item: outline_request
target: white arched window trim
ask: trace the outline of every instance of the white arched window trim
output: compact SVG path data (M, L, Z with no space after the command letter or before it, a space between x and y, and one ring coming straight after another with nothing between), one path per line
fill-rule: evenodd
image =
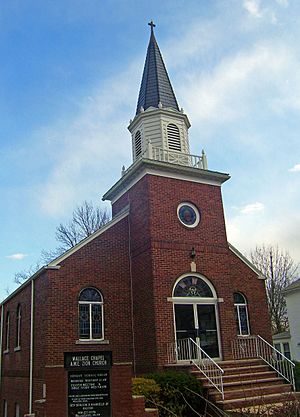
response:
M104 321L103 296L100 290L94 287L85 287L80 291L78 304L79 310L79 340L86 341L92 341L96 340L97 341L104 340ZM95 322L93 318L94 309L94 308L100 307L101 321L101 333L100 337L94 337L94 333L93 326ZM100 301L88 300L80 300L80 298L85 291L91 289L97 292L100 298ZM83 335L81 327L82 323L81 324L82 319L81 314L84 313L88 316L87 321L88 319L88 334Z
M235 302L234 300L235 315L236 313L237 328L238 336L245 337L249 336L250 334L249 316L248 311L248 307L247 300L243 293L242 293L238 291L234 293L234 297L236 293L237 294L239 295L243 298L243 302ZM244 317L245 321L242 325L242 312L244 309L245 315ZM243 331L244 324L245 326L246 324L246 330L248 331Z

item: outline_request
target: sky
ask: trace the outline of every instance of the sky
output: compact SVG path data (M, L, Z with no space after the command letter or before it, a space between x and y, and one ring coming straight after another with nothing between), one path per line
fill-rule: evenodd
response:
M149 36L148 22L153 19L156 24L155 32L178 102L191 120L190 137L191 154L199 155L205 149L209 169L229 173L232 178L223 185L223 194L228 240L246 255L258 245L267 244L277 245L292 256L296 262L300 262L300 50L300 2L296 0L159 0L59 0L10 0L1 4L0 13L0 230L0 300L15 289L14 274L38 263L42 249L49 250L56 247L55 232L57 226L69 220L75 207L87 200L104 208L110 205L101 201L102 195L119 179L122 167L132 164L130 135L127 129L129 121L134 115Z

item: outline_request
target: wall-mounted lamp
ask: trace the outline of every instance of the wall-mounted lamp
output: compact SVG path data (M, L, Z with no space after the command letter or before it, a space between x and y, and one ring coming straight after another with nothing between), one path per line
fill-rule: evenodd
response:
M192 249L190 253L190 257L193 261L195 259L196 255L195 249L193 246Z

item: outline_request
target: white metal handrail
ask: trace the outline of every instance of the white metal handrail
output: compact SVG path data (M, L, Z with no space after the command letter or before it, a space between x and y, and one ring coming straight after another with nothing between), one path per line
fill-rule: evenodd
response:
M295 364L288 358L278 350L259 335L257 336L258 346L258 353L259 357L263 360L273 369L281 376L292 385L295 391L295 387L294 370Z
M295 388L294 370L295 364L288 358L278 350L259 335L255 336L241 337L237 339L232 342L232 347L233 357L236 359L257 358L261 358L265 362L281 376Z
M168 345L168 363L176 363L179 361L188 361L196 366L207 379L221 394L224 400L224 395L223 378L224 370L202 349L200 345L190 338L184 339L179 339L174 343Z
M223 377L224 371L194 340L190 338L189 341L191 346L195 348L190 350L196 350L196 358L191 358L191 360L194 364L203 374L209 381L221 394L224 400L224 394Z

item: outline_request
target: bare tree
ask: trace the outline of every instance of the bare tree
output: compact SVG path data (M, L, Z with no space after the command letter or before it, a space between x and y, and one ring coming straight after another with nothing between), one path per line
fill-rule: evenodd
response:
M299 266L291 257L287 251L282 251L276 246L269 245L269 246L261 245L263 246L257 246L250 254L252 263L266 276L266 285L269 311L274 334L284 331L288 326L287 313L285 299L283 295L283 291L290 283L296 279Z
M26 270L21 271L15 274L15 282L19 284L34 274L43 264L47 264L60 255L77 244L83 239L91 235L107 223L110 219L109 215L106 209L103 209L99 207L95 207L92 202L84 201L81 205L77 206L73 211L71 220L65 224L61 223L56 229L56 239L60 245L53 250L48 251L46 250L42 250L40 259L36 264L31 266Z
M60 248L64 251L69 249L73 247L83 239L91 235L92 234L108 222L110 218L106 210L102 210L101 208L93 206L92 202L85 201L73 211L72 218L70 222L66 224L61 224L57 227L56 232L56 240L61 244Z

